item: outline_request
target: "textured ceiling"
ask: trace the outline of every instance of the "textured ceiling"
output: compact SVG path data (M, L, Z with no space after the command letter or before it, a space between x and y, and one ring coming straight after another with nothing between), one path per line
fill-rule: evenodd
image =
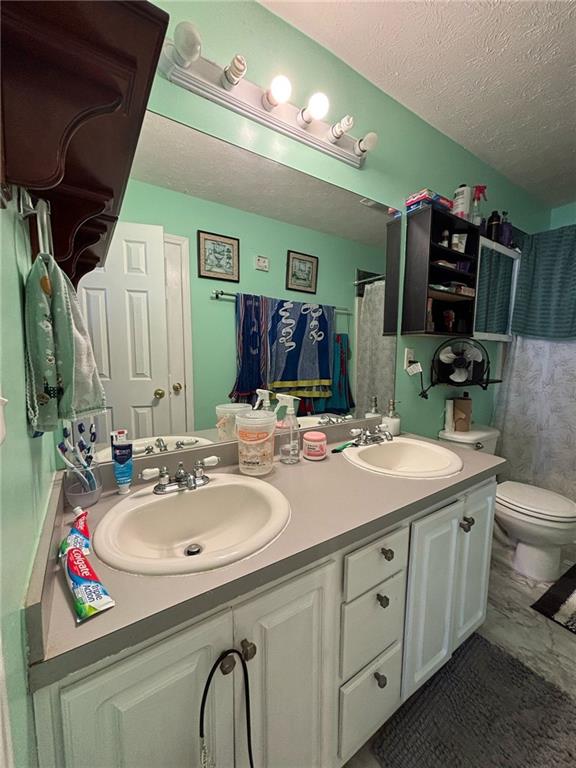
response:
M374 246L384 247L385 242L387 213L359 203L363 198L353 193L203 133L154 113L147 111L130 175L135 179L267 217Z
M346 1L260 0L262 4L329 50L385 92L548 205L560 205L576 198L576 0L558 0L552 2L525 0L451 0L422 2L414 0Z

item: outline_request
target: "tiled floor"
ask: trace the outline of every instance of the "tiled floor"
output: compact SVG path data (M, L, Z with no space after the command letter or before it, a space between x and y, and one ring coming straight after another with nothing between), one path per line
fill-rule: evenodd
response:
M514 572L511 565L513 551L494 540L490 580L488 610L486 621L479 631L487 639L518 658L525 664L539 674L574 696L576 691L576 635L533 610L530 606L550 586L536 583ZM369 742L346 764L345 768L381 768L372 755ZM565 550L564 571L576 562L576 545Z

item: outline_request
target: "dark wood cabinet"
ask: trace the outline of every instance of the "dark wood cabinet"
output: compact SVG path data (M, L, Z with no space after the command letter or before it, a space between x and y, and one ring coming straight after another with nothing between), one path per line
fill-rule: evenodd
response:
M400 284L401 240L401 217L387 223L386 248L385 291L383 335L396 335L398 323L399 296Z
M69 0L33 1L3 0L1 5L2 125L2 183L23 186L34 196L50 202L55 259L74 282L104 259L119 213L169 18L166 13L152 4L138 0Z
M407 214L406 256L403 300L402 333L409 334L471 336L473 332L479 239L479 227L446 211L429 206ZM462 252L453 247L453 236L457 236L464 243Z

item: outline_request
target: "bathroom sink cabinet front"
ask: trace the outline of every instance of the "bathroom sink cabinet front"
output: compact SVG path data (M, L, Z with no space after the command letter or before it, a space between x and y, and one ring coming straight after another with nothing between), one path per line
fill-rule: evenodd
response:
M451 657L452 652L481 624L485 617L495 486L490 480L302 568L168 632L35 691L34 702L40 768L200 768L199 715L202 691L211 666L222 652L231 647L245 652L250 682L252 737L255 765L259 768L341 768L406 699ZM217 670L208 699L206 726L207 741L218 768L247 768L244 685L240 663L229 675Z

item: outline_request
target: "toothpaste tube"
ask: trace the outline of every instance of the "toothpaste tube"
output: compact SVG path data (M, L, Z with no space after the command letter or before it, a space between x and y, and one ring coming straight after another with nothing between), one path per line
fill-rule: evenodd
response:
M67 582L73 596L74 608L77 616L76 621L79 623L97 614L114 606L115 602L110 596L97 575L88 562L81 548L72 547L68 549L62 560Z
M85 556L90 553L90 535L87 520L87 512L80 507L75 507L73 511L75 515L70 531L61 543L59 550L59 557L63 557L70 548L79 548Z

